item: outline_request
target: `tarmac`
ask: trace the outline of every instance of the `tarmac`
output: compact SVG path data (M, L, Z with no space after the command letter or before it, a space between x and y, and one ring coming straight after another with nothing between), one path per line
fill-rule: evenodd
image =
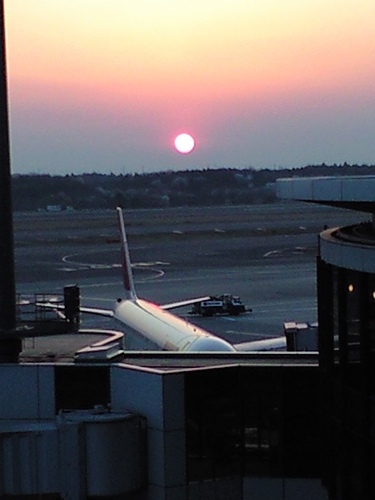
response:
M150 210L129 211L125 214L131 258L134 268L135 284L138 296L160 304L173 302L198 296L231 293L239 296L252 311L237 317L224 316L208 318L190 316L190 307L175 312L233 343L244 342L283 335L283 322L315 322L317 318L315 270L318 234L326 226L347 225L364 220L364 214L306 204L281 202L271 205ZM35 293L61 293L65 285L76 284L80 287L82 305L110 309L115 300L123 295L118 232L115 210L97 212L41 213L15 214L15 244L17 293L32 299ZM37 358L43 351L50 360L68 360L79 349L98 339L78 336L57 336L24 340L24 354L28 359ZM85 316L81 318L83 328L123 329L111 319Z

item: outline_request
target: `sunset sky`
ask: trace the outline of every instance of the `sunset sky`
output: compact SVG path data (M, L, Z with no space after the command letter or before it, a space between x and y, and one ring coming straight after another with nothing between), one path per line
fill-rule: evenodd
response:
M5 0L12 155L12 172L20 173L78 174L84 172L127 173L224 167L297 167L309 164L375 163L375 0L191 0L185 2L172 0ZM181 156L173 147L174 137L183 131L194 135L196 146L192 153Z

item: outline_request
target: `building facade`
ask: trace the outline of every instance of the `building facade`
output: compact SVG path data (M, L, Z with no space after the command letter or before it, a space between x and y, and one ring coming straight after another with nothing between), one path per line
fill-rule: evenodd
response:
M323 456L324 466L323 481L332 500L370 499L375 497L375 226L374 222L375 204L375 177L359 177L292 179L278 182L279 194L282 198L320 203L364 212L364 223L346 227L326 229L319 236L319 254L317 258L317 281L319 337L319 359L322 388Z
M327 499L321 480L318 355L306 353L297 357L287 353L266 353L261 355L224 354L178 356L174 353L129 353L120 363L53 363L0 365L0 379L8 381L0 387L0 448L1 458L0 495L6 498L67 498L71 499L102 498L165 500L232 499L245 500L294 499L301 496L310 500Z

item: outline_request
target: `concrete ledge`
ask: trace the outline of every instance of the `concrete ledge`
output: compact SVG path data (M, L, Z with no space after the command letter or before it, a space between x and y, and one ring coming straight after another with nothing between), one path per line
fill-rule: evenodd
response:
M334 228L323 231L320 235L320 255L324 262L340 267L361 272L375 273L375 246L356 243L351 242L340 239L335 236L337 234L338 228Z

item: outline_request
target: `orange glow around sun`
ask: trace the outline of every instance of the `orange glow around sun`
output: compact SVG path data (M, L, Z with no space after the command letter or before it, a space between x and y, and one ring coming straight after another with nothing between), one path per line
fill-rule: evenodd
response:
M373 67L371 51L365 49L375 44L372 22L375 9L371 0L360 0L361 8L355 9L349 0L342 0L338 19L335 7L322 0L308 0L302 3L290 2L289 8L275 0L257 4L243 0L190 1L188 9L173 0L146 0L140 3L111 0L92 6L92 0L78 0L74 2L62 2L13 0L6 5L10 78L18 80L24 78L49 84L76 85L83 94L85 88L96 87L101 94L106 91L130 101L137 96L143 100L161 99L174 101L184 95L191 99L200 98L218 102L227 100L234 96L247 98L251 93L274 92L317 84L330 86L330 82L356 82Z

